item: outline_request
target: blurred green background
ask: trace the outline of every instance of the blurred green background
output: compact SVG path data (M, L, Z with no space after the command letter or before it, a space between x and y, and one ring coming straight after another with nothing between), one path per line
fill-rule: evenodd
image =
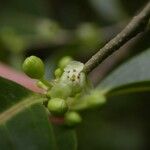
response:
M127 23L144 5L149 0L86 0L12 0L2 0L0 6L0 62L8 65L17 70L21 70L21 65L25 57L32 55L38 56L44 60L46 64L46 77L50 79L53 75L53 71L56 66L58 60L65 55L69 55L78 60L85 62L102 46L119 32ZM141 93L134 95L134 94L118 96L110 99L106 105L103 108L83 113L84 120L77 130L79 147L78 145L78 150L97 150L101 149L108 150L146 150L150 149L150 137L149 133L150 129L150 123L149 119L150 109L149 110L150 102L150 97L149 93ZM150 32L148 29L145 33L135 38L125 46L122 47L118 53L113 55L89 75L95 86L113 70L123 62L138 53L147 49L150 45Z

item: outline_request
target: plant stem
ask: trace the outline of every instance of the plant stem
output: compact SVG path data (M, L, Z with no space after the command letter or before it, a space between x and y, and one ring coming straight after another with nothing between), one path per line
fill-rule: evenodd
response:
M42 78L38 81L41 81L47 88L51 88L52 86L52 84L43 78Z
M133 18L125 28L115 37L111 40L103 47L94 55L88 60L85 64L84 70L88 73L90 72L105 59L110 55L116 51L128 41L134 37L139 33L143 32L146 28L150 18L150 2L148 2L146 6L144 8L137 16L133 17Z

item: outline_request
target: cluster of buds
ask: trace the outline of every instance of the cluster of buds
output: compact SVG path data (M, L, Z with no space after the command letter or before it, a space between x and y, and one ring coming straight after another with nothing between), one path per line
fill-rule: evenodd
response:
M73 127L80 123L82 119L79 113L81 110L101 105L106 102L104 94L96 90L93 90L90 82L87 77L86 73L84 71L84 64L78 61L74 61L71 57L67 56L61 59L58 64L58 68L56 69L54 73L55 77L53 80L49 81L45 80L44 77L44 65L43 61L39 58L35 56L31 56L27 58L26 58L23 64L23 71L30 77L36 79L38 79L37 85L45 90L45 95L47 99L47 103L45 105L48 110L49 110L50 114L54 116L59 117L59 116L64 117L64 124L68 126Z

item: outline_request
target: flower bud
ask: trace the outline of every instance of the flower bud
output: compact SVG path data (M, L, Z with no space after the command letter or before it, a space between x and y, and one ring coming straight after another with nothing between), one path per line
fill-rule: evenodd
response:
M54 98L50 100L49 99L48 105L48 109L52 114L56 116L61 116L65 114L63 113L66 113L68 109L68 107L66 101L62 99L58 98Z
M50 91L48 92L51 98L64 98L64 99L70 96L72 92L72 90L68 84L60 82L61 83L58 83L52 87Z
M43 61L39 58L35 56L31 56L27 58L26 58L24 62L22 67L24 72L30 77L35 79L39 79L43 77L44 75L44 65Z
M55 76L56 78L60 78L63 72L61 72L63 71L59 68L55 70Z
M67 56L63 57L59 62L59 65L58 66L62 69L64 69L72 60L73 59L69 56Z
M81 124L82 119L80 115L76 112L72 112L74 111L70 112L69 112L65 114L65 116L64 120L66 125L70 127L73 127L79 124L80 122Z

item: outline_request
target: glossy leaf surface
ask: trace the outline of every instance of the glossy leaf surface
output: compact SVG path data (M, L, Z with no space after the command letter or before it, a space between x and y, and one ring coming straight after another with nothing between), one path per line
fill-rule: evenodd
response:
M150 68L149 70L150 62L150 49L146 50L148 51L145 51L137 56L136 56L119 67L104 79L99 85L100 89L105 89L111 92L115 92L122 89L123 91L129 89L134 88L134 92L136 92L136 88L138 93L140 89L143 90L145 89L146 91L149 89L150 73ZM144 88L145 87L147 88Z
M32 95L34 94L21 86L11 81L1 78L0 79L0 149L7 150L51 150L59 150L59 149L63 150L61 146L59 144L60 142L61 144L63 139L59 139L59 142L59 143L57 141L57 134L54 134L57 132L56 128L54 132L54 129L55 125L54 125L50 122L45 108L42 104L44 98L39 95ZM74 131L70 132L70 130L66 129L64 131L67 136L65 136L66 143L65 144L69 145L69 150L73 149L74 150L74 147L76 147L76 143L74 143L74 138L75 134ZM59 136L62 136L61 131Z

